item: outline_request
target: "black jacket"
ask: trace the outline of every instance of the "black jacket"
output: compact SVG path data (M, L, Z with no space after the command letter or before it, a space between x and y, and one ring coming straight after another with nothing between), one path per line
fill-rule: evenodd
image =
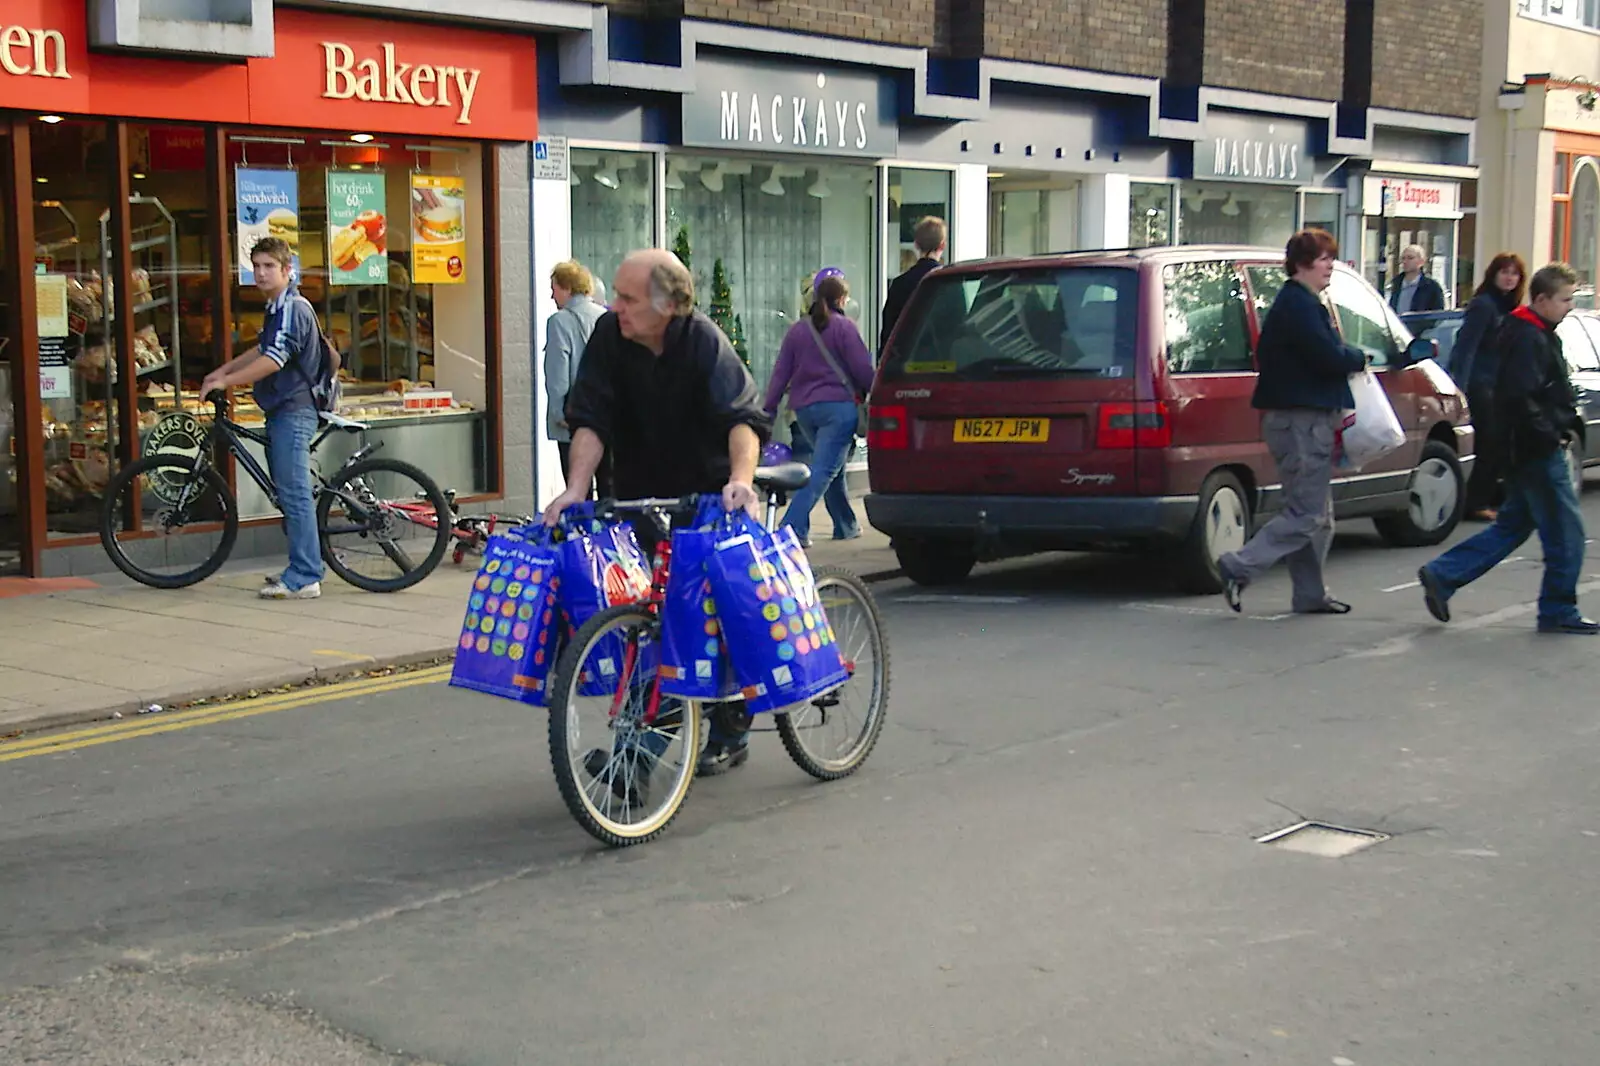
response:
M1334 327L1330 313L1318 296L1298 281L1285 282L1263 322L1257 350L1258 376L1252 406L1265 410L1307 408L1332 411L1353 408L1354 402L1348 382L1349 375L1366 368L1365 354L1358 349L1344 343Z
M1550 457L1580 425L1575 396L1560 341L1553 326L1526 307L1520 307L1508 315L1494 341L1499 355L1499 376L1495 385L1495 407L1509 462L1516 466Z
M1499 366L1492 341L1505 316L1515 305L1509 297L1490 292L1480 292L1468 305L1462 325L1455 338L1448 368L1453 380L1463 389L1481 386L1492 386L1498 375Z
M622 336L615 313L607 313L596 322L566 402L567 421L573 431L586 427L600 436L612 460L614 486L618 497L673 496L721 491L730 474L728 434L736 424L750 425L764 442L772 427L753 378L721 331L699 311L669 324L661 356Z
M939 260L927 257L920 259L905 272L891 282L883 310L879 344L880 358L895 325L922 279L940 266Z
M1425 273L1420 276L1410 312L1444 310L1444 294L1440 284ZM1400 273L1390 285L1389 302L1393 310L1399 311L1399 300L1404 281L1404 274Z

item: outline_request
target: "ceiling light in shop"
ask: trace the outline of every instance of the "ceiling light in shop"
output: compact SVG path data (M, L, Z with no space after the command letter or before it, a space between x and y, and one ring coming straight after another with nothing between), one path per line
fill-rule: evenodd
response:
M569 186L576 187L582 184L582 179L576 167L569 168Z
M1192 211L1199 212L1203 207L1206 201L1206 192L1202 189L1195 189L1185 195L1184 199L1186 204Z
M681 191L686 187L680 169L676 161L670 161L668 165L665 186L668 190Z
M43 184L48 183L49 179L43 176L39 176L35 178L36 183Z
M146 173L142 171L134 171L131 175L132 178L136 180L141 180L147 177Z
M806 190L808 195L814 198L822 199L831 196L831 189L827 184L825 176L821 170L819 170L817 180Z
M350 135L349 139L353 142L363 144L370 142L374 140L374 135L367 133L358 133Z
M1224 216L1233 217L1240 215L1240 208L1235 195L1230 193L1227 200L1221 208L1221 212Z
M724 164L718 163L710 170L701 170L700 179L706 190L714 192L722 192L724 188L723 176Z
M40 121L47 124L56 124L64 121L63 116L52 114L38 116Z
M608 166L602 165L596 172L594 178L596 183L608 189L617 189L620 184L618 177L616 164Z
M763 193L774 196L781 196L785 194L785 189L779 176L777 167L773 167L768 180L761 185L760 189Z

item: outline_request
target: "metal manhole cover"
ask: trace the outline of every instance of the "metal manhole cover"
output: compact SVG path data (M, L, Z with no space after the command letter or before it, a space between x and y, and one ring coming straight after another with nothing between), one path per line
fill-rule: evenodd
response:
M1313 821L1305 821L1257 838L1257 842L1288 850L1317 856L1334 858L1347 856L1365 848L1389 839L1391 835L1378 832L1337 826Z

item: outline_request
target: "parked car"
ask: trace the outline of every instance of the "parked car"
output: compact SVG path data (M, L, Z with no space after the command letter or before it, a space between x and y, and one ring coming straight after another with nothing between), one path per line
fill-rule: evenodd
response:
M1261 320L1285 280L1281 250L1198 246L988 260L945 267L924 279L888 343L870 399L868 517L891 538L905 573L921 584L962 581L978 559L1048 550L1127 549L1151 552L1169 562L1181 586L1196 593L1220 591L1217 555L1241 546L1255 526L1281 506L1281 487L1251 402L1255 382L1254 351ZM1371 517L1386 540L1401 545L1432 545L1445 539L1460 519L1474 439L1462 394L1433 360L1434 343L1415 340L1379 294L1356 273L1340 265L1327 294L1344 337L1369 354L1407 433L1407 445L1369 467L1337 478L1333 491L1339 518Z
M1576 490L1582 495L1585 468L1600 465L1600 312L1589 310L1573 310L1557 328L1572 381L1578 392L1578 406L1584 421L1577 447L1567 450L1568 465ZM1447 369L1453 363L1454 341L1464 319L1464 310L1455 310L1412 313L1399 316L1417 337L1434 340L1439 348L1438 362Z

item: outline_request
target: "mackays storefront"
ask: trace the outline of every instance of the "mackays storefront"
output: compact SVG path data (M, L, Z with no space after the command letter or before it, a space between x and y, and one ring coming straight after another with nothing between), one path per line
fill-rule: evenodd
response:
M298 249L301 287L345 356L345 412L371 424L386 453L417 463L466 502L506 495L501 309L526 305L528 278L501 265L502 163L537 137L536 65L533 38L443 25L370 19L280 8L274 14L272 58L220 62L89 51L84 3L16 0L0 11L0 454L0 572L43 576L108 570L98 543L100 491L115 470L160 442L157 425L202 407L196 390L206 372L254 344L265 307L246 276L249 244L269 233L287 237ZM242 550L272 551L279 527L272 505L229 464L244 518L258 520L241 533ZM348 226L360 214L374 247L358 266L328 254L331 233ZM454 246L441 251L430 210L452 204ZM234 395L234 415L247 425L261 418L246 389ZM133 515L121 537L157 540ZM431 385L429 405L406 404L405 395Z

